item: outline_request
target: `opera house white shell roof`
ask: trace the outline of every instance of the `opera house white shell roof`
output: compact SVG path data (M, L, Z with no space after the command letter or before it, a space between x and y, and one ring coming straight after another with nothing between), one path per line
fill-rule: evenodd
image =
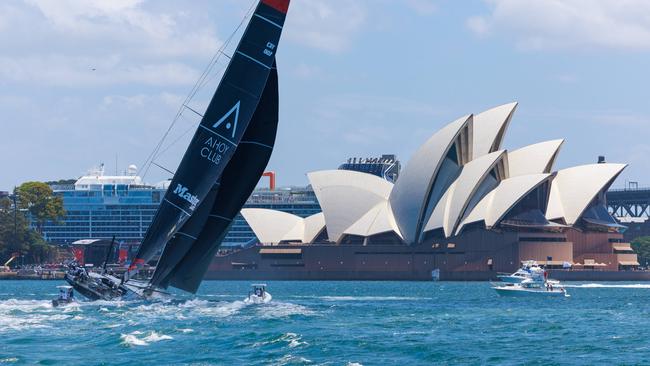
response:
M578 166L558 171L556 176L551 185L551 190L546 217L551 220L563 219L567 225L574 225L588 206L598 195L609 187L626 166L625 164L593 164Z
M370 174L346 170L328 170L314 172L307 174L315 194L320 204L325 218L329 239L336 242L340 241L343 232L379 203L387 200L394 185L384 179Z
M316 237L325 227L325 221L322 213L315 214L305 218L295 215L276 210L255 208L246 208L241 210L241 214L251 227L255 233L260 242L265 243L296 242L312 242Z
M625 167L625 164L593 164L553 171L553 166L564 141L560 139L542 142L509 151L502 148L503 140L518 103L509 103L477 114L464 116L448 124L432 135L412 156L394 184L372 174L343 170L312 171L308 176L323 213L305 219L276 211L259 209L245 209L241 212L261 242L274 243L290 241L311 242L326 228L329 242L341 243L347 236L368 238L388 233L407 244L420 243L427 235L460 236L469 223L474 227L478 224L488 230L496 228L509 217L520 221L533 216L543 219L546 226L576 225L589 207L599 203L599 199ZM537 214L526 216L526 209Z

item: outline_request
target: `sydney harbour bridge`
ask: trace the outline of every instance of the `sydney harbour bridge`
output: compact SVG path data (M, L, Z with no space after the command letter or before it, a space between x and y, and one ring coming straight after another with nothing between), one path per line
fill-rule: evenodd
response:
M623 189L611 189L606 193L607 202L608 211L618 218L631 218L646 219L650 217L650 187L644 188L640 188L635 184L629 184L627 188Z

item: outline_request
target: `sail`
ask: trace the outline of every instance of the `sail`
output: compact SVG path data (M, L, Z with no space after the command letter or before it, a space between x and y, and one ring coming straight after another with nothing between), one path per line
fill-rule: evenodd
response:
M163 252L156 265L155 271L150 281L151 285L161 288L167 288L167 283L163 282L169 274L190 249L194 243L204 226L215 200L220 183L215 183L205 198L194 213L185 223L179 231L172 237L164 248Z
M228 230L233 219L239 212L254 189L268 163L274 146L278 123L279 112L278 103L278 81L277 72L274 67L270 75L261 100L235 154L223 174L214 204L204 227L191 249L169 275L160 282L190 292L196 292L213 258Z
M212 99L187 149L153 220L125 277L129 279L129 274L152 259L179 231L209 194L220 177L234 154L256 109L272 68L288 6L290 0L261 0L254 12L252 17Z

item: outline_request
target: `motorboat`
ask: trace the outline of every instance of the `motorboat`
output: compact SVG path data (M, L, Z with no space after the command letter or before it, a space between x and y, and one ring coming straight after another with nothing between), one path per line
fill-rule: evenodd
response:
M493 283L493 288L500 296L552 296L569 297L569 296L564 287L557 281L549 282L551 281L541 281L534 279L527 279L519 283Z
M497 278L501 281L507 283L520 283L527 279L539 276L543 276L544 272L544 269L540 267L536 261L531 260L523 262L522 267L515 272L511 274L506 273L497 275Z
M74 291L72 286L63 285L61 286L56 286L59 291L58 298L52 300L52 306L55 307L68 304L74 302Z
M248 295L248 296L244 301L250 304L262 304L270 302L272 298L271 294L266 290L266 284L251 284L251 290Z

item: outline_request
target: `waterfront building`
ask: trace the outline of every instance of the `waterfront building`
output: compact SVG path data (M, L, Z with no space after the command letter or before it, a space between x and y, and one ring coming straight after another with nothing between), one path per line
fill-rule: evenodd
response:
M346 170L362 172L378 176L391 182L396 182L398 178L401 167L400 161L396 159L396 156L392 154L384 154L376 158L350 158L338 167L339 170Z
M497 271L514 271L522 261L535 260L551 268L614 272L638 267L637 257L623 238L625 227L617 223L605 206L605 192L627 165L606 163L584 165L555 171L553 167L564 140L553 140L509 150L501 146L518 103L510 103L480 113L459 118L433 134L415 153L394 183L374 175L354 171L332 170L312 172L307 175L323 212L304 218L264 209L244 208L242 214L253 229L261 245L216 258L212 268L213 278L238 278L345 279L430 279L432 271L439 271L441 279L485 279L493 277Z

